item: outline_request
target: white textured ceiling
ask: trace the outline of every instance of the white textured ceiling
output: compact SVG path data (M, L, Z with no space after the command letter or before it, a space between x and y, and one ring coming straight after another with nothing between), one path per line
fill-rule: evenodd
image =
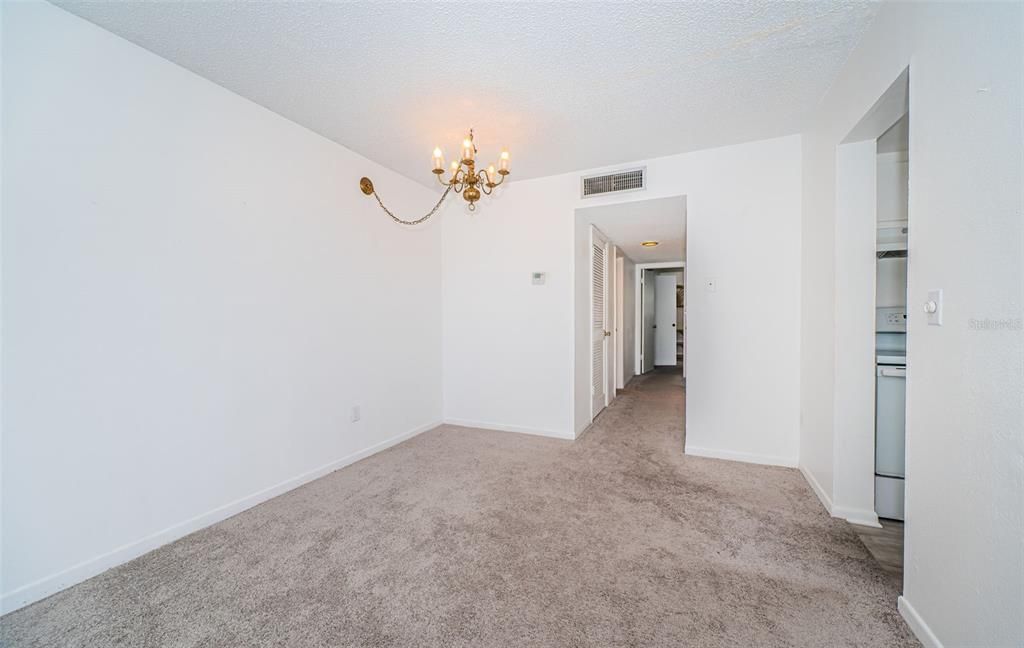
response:
M686 197L674 197L645 200L584 208L577 211L577 218L582 218L596 226L609 240L620 248L625 255L637 263L685 261L686 239ZM641 241L658 240L659 245L652 247L642 247Z
M482 157L489 162L503 145L512 149L512 180L571 171L798 132L878 9L873 3L838 0L830 2L524 3L137 2L57 0L56 4L427 186L436 181L429 171L430 151L439 143L451 155L466 128L475 127Z

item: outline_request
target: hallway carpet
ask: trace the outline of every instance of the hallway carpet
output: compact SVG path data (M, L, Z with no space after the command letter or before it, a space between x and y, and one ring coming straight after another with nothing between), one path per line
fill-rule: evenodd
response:
M829 518L798 471L682 455L683 387L678 373L656 373L635 379L587 433L574 443L525 435L442 426L1 619L3 646L369 646L917 646L896 610L898 579L880 569L845 522Z

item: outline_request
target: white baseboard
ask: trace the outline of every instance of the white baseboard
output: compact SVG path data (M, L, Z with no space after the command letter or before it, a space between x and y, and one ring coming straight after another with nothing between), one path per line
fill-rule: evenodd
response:
M925 648L943 648L943 645L934 633L916 610L905 597L901 596L898 599L898 610L914 634Z
M835 504L810 470L801 464L799 470L831 517L843 519L852 524L877 528L882 528L875 511L842 507Z
M432 422L391 438L239 499L98 556L79 563L69 568L20 587L0 596L0 614L5 614L40 600L196 531L200 530L291 490L438 426L440 422Z
M684 452L689 455L735 461L748 463L796 468L799 462L794 458L790 458L733 451L699 447L686 444Z
M449 418L445 418L443 422L448 425L497 431L509 432L569 440L576 438L568 432L539 429L477 421Z
M821 502L831 517L833 509L833 504L831 499L811 471L803 465L799 465L799 470L812 489L812 490Z
M838 506L834 506L831 512L832 517L844 519L848 522L852 524L877 528L882 528L877 515L873 510L856 509Z

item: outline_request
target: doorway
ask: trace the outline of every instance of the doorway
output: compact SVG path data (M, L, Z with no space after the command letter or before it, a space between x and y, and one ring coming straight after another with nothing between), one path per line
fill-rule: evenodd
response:
M664 290L675 293L683 282L682 270L686 247L686 203L684 195L665 198L602 205L576 209L575 282L575 341L573 427L577 436L609 406L634 377L644 373L645 361L640 351L645 335L645 324L636 317L644 302L643 290L655 291L654 278L647 289L640 282L643 270L672 269L677 274L663 278ZM671 348L663 366L677 368L675 330L685 330L675 317L675 297L665 297L662 328L674 339L663 343ZM654 353L647 353L647 369L654 368ZM645 302L652 307L657 301L652 295ZM654 314L651 310L648 324L654 327Z
M910 235L908 194L910 117L909 112L909 69L904 71L836 148L836 299L835 397L836 465L832 514L857 526L858 533L882 565L898 569L902 564L902 541L905 488L905 398L908 373L907 286L912 267L908 244Z
M685 373L685 262L676 264L671 262L641 269L638 292L642 297L636 316L640 323L637 327L642 331L638 363L642 368L642 374L657 368L664 370L674 368Z

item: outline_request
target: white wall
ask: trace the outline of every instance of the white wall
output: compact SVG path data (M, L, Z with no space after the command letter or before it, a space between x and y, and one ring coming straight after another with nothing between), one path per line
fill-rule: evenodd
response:
M910 65L910 200L906 537L903 614L927 644L1009 646L1024 644L1024 442L1024 335L1020 329L1024 299L1024 199L1021 194L1022 35L1024 24L1021 4L887 3L820 106L803 138L802 428L801 465L823 489L831 490L834 458L832 415L835 339L832 323L836 298L833 269L836 248L847 243L836 239L835 182L836 146L906 66ZM945 289L945 325L927 327L920 305L933 287Z
M585 271L574 267L574 259L584 259L586 240L576 235L575 208L680 195L687 195L687 265L690 272L689 335L687 450L731 458L795 465L798 453L800 200L800 138L795 136L642 161L648 166L649 187L643 192L582 200L579 195L579 175L593 170L510 183L496 200L485 201L476 217L448 211L444 224L444 358L445 418L572 438L588 424L589 380L585 360L587 351L586 320L575 318L575 310L586 312L586 294L574 289L574 277L585 283ZM542 287L529 285L531 270L548 271L548 283ZM704 278L717 279L717 293L699 289Z
M845 341L835 349L835 484L831 513L855 523L878 526L874 503L875 343L875 285L877 208L876 191L876 140L871 139L861 142L843 144L837 148L836 228L842 244L836 251L836 288L842 298L836 300L836 338Z
M403 213L420 213L436 195L270 112L49 4L5 3L3 19L3 441L3 606L9 610L239 510L440 420L440 228L435 224L414 230L397 227L356 187L359 176L370 175L389 204ZM361 405L362 421L350 423L350 408Z

